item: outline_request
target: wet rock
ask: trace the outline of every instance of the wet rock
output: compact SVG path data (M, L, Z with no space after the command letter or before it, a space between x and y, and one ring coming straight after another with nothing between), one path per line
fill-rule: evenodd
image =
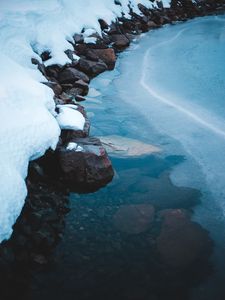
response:
M116 213L113 218L114 226L120 231L130 234L138 234L146 231L150 228L153 221L154 220L155 210L153 206L148 204L139 204L135 205L124 205L120 207Z
M198 223L191 221L187 211L179 209L172 209L170 210L166 210L161 213L162 219L163 219L161 232L157 240L157 247L162 260L164 263L173 268L178 268L178 269L187 267L199 260L200 260L211 251L211 247L212 245L207 231L201 227Z
M96 62L89 60L81 58L79 61L79 62L78 66L80 70L86 73L90 76L96 76L101 73L107 70L107 65L103 62Z
M116 49L121 50L122 50L130 45L130 41L129 40L125 35L121 34L114 34L111 36L112 42L113 40L113 45Z
M104 186L112 180L114 173L111 163L106 152L98 138L88 138L82 138L74 139L70 141L69 145L59 147L56 152L57 154L57 160L59 163L62 180L72 191L78 191L82 192L87 191L94 191Z
M66 68L62 71L59 74L58 79L60 83L72 83L72 85L75 81L82 80L87 83L89 83L90 80L88 76L84 73L83 72L71 67L67 67L69 68Z
M141 141L133 139L115 135L111 135L113 136L105 136L99 137L109 153L115 156L120 157L138 156L147 155L154 153L161 152L160 148L157 147L150 144L145 143Z

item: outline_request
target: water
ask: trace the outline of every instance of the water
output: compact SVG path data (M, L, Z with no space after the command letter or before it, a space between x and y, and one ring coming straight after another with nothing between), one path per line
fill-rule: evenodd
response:
M135 139L158 146L163 151L155 155L133 158L112 158L116 173L114 180L110 185L96 193L88 195L71 195L72 212L68 216L65 236L57 251L58 263L45 274L39 274L32 291L33 299L48 299L52 296L56 299L132 299L138 300L159 299L223 300L225 293L224 285L225 275L225 161L225 98L224 94L225 80L225 66L223 62L225 45L225 18L221 16L198 19L174 26L167 26L162 29L145 34L120 56L115 71L102 74L92 82L92 90L85 104L92 122L92 134L99 136L116 135ZM170 221L169 241L162 236L163 225L162 216L164 209L173 209L173 217ZM194 223L185 219L185 225L178 220L183 218L183 209L190 214ZM207 229L214 244L212 253L212 243L203 228ZM197 256L195 260L190 253Z

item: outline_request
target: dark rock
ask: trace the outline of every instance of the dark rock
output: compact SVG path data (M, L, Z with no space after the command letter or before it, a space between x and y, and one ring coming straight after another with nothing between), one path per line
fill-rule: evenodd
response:
M104 186L112 180L114 173L111 163L106 152L101 143L99 139L95 138L85 138L81 139L74 139L70 141L75 143L79 149L68 150L66 146L62 146L58 148L56 152L57 156L57 161L59 162L61 175L64 184L68 186L72 191L87 192L95 191Z
M162 261L172 268L184 268L193 264L198 260L201 259L211 251L212 244L207 231L203 229L200 225L196 223L191 221L187 211L179 209L172 210L166 210L161 213L163 220L162 227L160 235L157 240L157 245Z
M44 51L40 56L43 62L44 62L50 59L51 57L51 55L49 51Z
M116 61L116 57L114 49L110 48L105 48L107 49L92 49L87 52L88 57L92 57L94 59L99 59L103 61L108 67L110 70L114 69Z
M77 102L81 102L86 100L83 96L77 95L75 98Z
M96 76L101 73L107 70L107 65L105 63L101 62L95 62L85 59L81 58L78 65L80 70L86 73L90 76Z
M113 43L113 45L116 49L121 50L129 46L130 45L130 41L129 40L125 35L121 34L114 34L111 36Z
M78 94L84 96L88 94L89 88L88 84L82 80L79 80L75 82L73 86L76 88L80 88L82 91L82 93L80 94Z
M88 136L89 135L90 127L90 122L85 111L84 107L78 104L76 104L77 109L83 116L85 118L85 122L83 130L62 130L61 133L61 142L62 144L66 144L70 142L72 139L77 138L84 138Z
M89 83L90 80L88 76L84 73L74 68L70 67L66 68L62 71L59 74L58 79L60 83L72 83L72 84L76 81L81 79L82 80L85 82Z
M50 78L52 77L56 79L58 78L58 75L61 70L62 70L62 66L60 65L55 64L55 65L48 66L46 67L46 71L47 77L51 77Z
M55 95L58 96L61 94L63 89L62 89L61 85L55 82L50 81L48 82L44 82L43 84L47 85L49 87L53 90Z
M114 216L113 219L115 227L120 231L130 234L139 234L139 233L147 231L150 227L154 219L155 210L153 206L148 204L139 204L135 205L124 205L120 207Z
M82 34L75 34L73 37L74 41L76 44L80 44L84 43L84 38Z
M99 19L99 23L102 31L103 31L109 28L109 26L105 20L101 19Z

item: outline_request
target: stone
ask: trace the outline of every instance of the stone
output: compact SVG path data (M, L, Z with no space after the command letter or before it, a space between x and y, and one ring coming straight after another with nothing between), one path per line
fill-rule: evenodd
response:
M198 223L191 221L190 217L187 211L180 209L171 209L163 211L161 214L162 220L162 227L161 232L157 240L157 247L162 261L169 266L176 269L182 269L188 267L206 255L208 255L212 247L212 243L210 239L207 231L201 227Z
M153 221L154 220L155 210L153 206L149 204L139 204L135 205L122 205L118 210L114 216L113 218L114 226L120 231L129 234L138 234L146 231L150 228Z
M102 19L100 19L98 20L102 31L107 30L109 27L108 23L104 20Z
M103 62L96 62L82 58L79 61L79 62L78 66L80 70L86 73L90 76L96 76L103 72L107 70L107 65Z
M114 69L116 61L116 57L115 52L113 48L108 48L104 49L91 49L87 51L87 56L94 59L99 59L103 61L107 66L110 70Z
M112 135L110 136L105 136L99 137L103 144L106 148L107 152L117 157L132 157L153 154L151 153L156 153L162 151L157 147L150 144L145 143L141 141L116 135Z
M88 137L90 129L90 122L88 118L85 110L84 107L78 104L76 104L77 110L84 116L85 120L85 122L83 130L62 130L61 132L61 136L62 142L63 144L67 143L73 139L76 138L83 138Z
M78 88L82 89L82 93L80 94L78 94L84 96L88 94L89 88L88 84L82 80L81 79L77 81L76 81L73 86L76 88Z
M73 38L75 43L77 44L81 44L84 43L84 38L82 34L74 34Z
M61 85L56 82L49 81L47 82L42 83L44 84L51 88L56 96L58 96L62 93L63 89L62 89Z
M71 67L67 67L69 68L66 68L62 71L59 74L58 79L60 83L72 83L72 84L76 81L81 79L82 80L87 83L89 83L90 79L89 78L86 74L81 71Z
M91 192L95 191L104 186L112 180L114 173L112 165L106 152L99 139L92 137L87 137L89 138L72 139L69 144L73 143L74 147L68 148L68 145L64 145L59 147L56 151L56 159L59 164L60 170L60 175L62 180L65 185L69 187L71 191L82 192Z
M112 42L113 40L113 45L116 49L121 50L122 50L130 45L130 42L128 38L123 34L114 34L111 36Z

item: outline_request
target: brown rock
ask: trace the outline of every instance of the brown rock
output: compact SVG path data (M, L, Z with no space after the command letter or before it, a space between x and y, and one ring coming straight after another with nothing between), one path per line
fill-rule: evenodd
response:
M59 74L58 79L60 83L72 83L72 84L76 81L81 79L82 80L87 83L89 83L90 80L88 76L84 73L74 68L70 67L66 68L62 71Z
M94 59L99 59L103 61L108 67L110 70L114 69L116 60L116 57L114 49L110 48L106 48L108 49L90 49L87 53L88 57L92 57Z
M121 50L129 46L130 45L130 41L129 40L125 35L121 34L114 34L111 36L113 43L114 41L113 46L119 50Z
M137 205L125 205L121 206L114 216L113 220L116 228L121 231L130 234L138 234L145 231L149 229L154 219L155 210L153 206L148 204L139 204Z
M89 88L88 84L87 83L80 79L81 80L76 81L73 86L76 88L80 88L82 91L82 93L80 94L78 94L84 96L88 94Z
M95 191L104 186L112 180L114 173L111 163L106 152L101 143L99 139L95 138L82 138L80 139L75 139L71 140L69 145L65 146L61 146L56 150L57 160L59 162L60 172L61 178L65 185L69 187L72 191L81 192L91 192ZM67 148L72 145L76 146L72 149L73 147Z
M179 268L184 268L192 264L205 255L211 250L211 242L209 238L208 232L201 227L198 223L191 221L189 215L185 210L178 209L164 210L161 215L163 219L162 228L161 232L157 240L157 247L162 260L165 263L171 267L181 269Z
M101 73L107 70L107 65L105 63L101 62L96 62L82 58L79 61L79 62L78 66L80 70L86 73L90 76L96 76Z

